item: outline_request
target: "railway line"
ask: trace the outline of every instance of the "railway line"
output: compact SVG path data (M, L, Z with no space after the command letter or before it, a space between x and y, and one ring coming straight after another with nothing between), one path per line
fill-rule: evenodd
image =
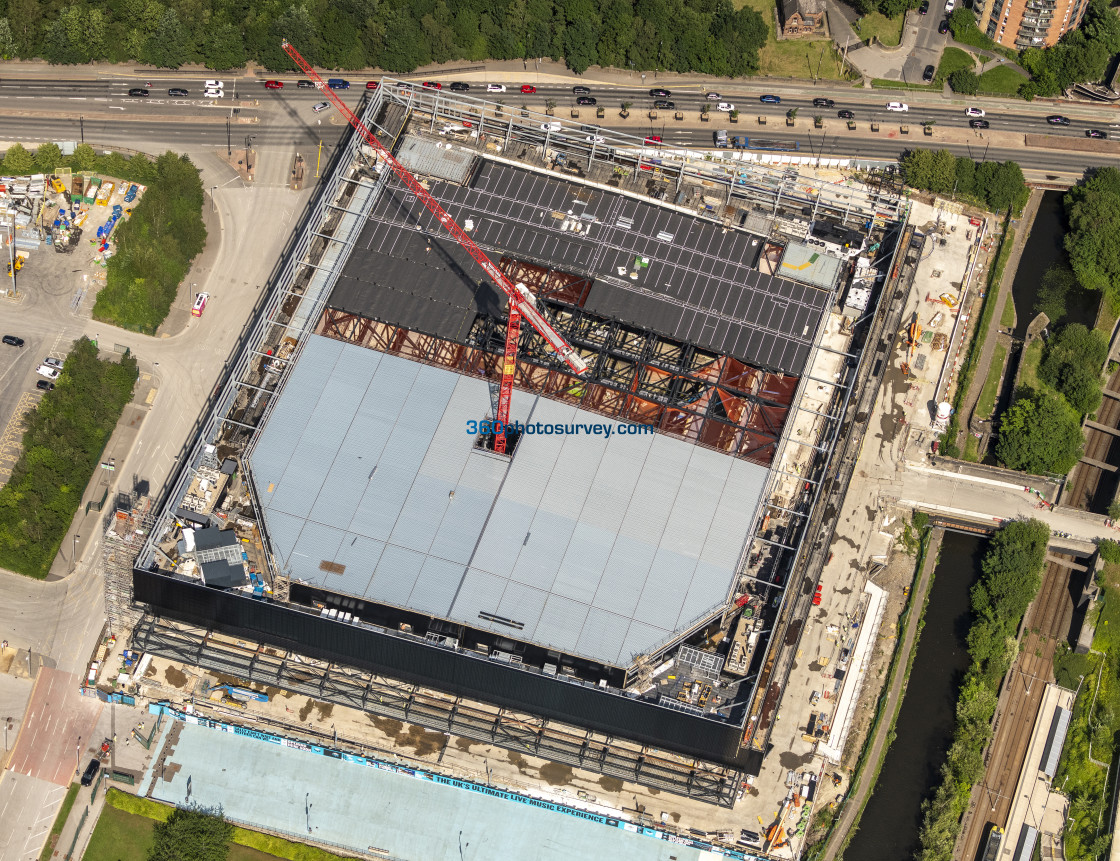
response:
M1100 511L1107 507L1115 489L1116 475L1090 461L1120 465L1120 435L1087 425L1085 429L1085 448L1084 459L1076 465L1073 479L1063 498L1064 503L1072 507L1087 510L1095 508ZM1097 412L1096 425L1115 429L1120 427L1120 398L1106 396ZM1109 391L1120 392L1120 368L1110 376L1104 388Z

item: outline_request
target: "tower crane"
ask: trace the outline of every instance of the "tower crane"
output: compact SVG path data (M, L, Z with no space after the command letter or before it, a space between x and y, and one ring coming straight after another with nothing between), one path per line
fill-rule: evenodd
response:
M323 81L310 65L286 39L281 47L303 72L308 76L393 172L426 207L462 248L472 257L507 296L509 308L506 343L502 363L494 446L495 452L506 453L506 427L508 423L521 319L525 318L576 375L583 375L589 367L572 345L552 326L532 294L524 284L513 284L404 166L400 164L365 125Z

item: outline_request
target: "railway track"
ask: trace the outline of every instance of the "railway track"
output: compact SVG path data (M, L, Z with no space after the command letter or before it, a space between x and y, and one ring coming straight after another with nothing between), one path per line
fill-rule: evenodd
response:
M1105 470L1082 460L1075 468L1073 479L1063 498L1066 505L1089 511L1097 495L1099 486L1106 475ZM1120 437L1088 426L1085 430L1085 457L1101 462L1114 463L1120 462L1120 457L1109 457L1114 445L1120 446ZM1106 396L1097 412L1096 423L1113 428L1120 428L1120 400ZM1120 368L1109 379L1104 388L1113 391L1120 391Z

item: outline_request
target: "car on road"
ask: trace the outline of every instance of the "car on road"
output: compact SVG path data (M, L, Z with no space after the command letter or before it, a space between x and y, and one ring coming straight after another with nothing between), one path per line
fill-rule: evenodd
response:
M220 80L215 80L211 79L206 81L204 85L205 88L218 89L224 89L224 82Z
M590 95L591 91L589 87L583 86L574 86L572 89L573 94L577 96L584 95Z
M449 86L449 90L457 92L462 92L469 91L470 87L468 83L462 82L452 82Z
M45 391L50 391L55 387L54 383L47 380L39 380L36 384L36 388Z
M397 85L398 89L403 91L407 91L411 89L411 82L401 81Z
M925 15L928 13L930 4L929 5L929 0L922 0L918 10L920 15Z
M654 107L658 109L671 110L675 109L675 104L673 101L660 99L654 102Z
M201 317L208 302L209 296L208 292L200 292L197 295L191 311L192 316Z
M503 93L507 91L505 85L499 84L487 84L487 92L496 93Z
M928 83L933 81L935 74L935 67L932 65L927 65L923 72L923 81Z
M590 135L585 138L585 142L589 143L593 143L597 144L605 142L605 138L601 136L597 135Z
M297 81L296 88L318 88L317 84L310 80L302 79Z
M946 18L939 23L938 28L938 34L945 34L949 32L950 28L949 22Z
M142 88L130 88L128 92L129 97L134 97L145 98L150 96L149 90Z
M649 96L656 98L667 98L671 96L671 91L661 88L649 89Z
M1062 115L1050 115L1046 117L1046 121L1048 124L1066 126L1070 125L1070 119Z
M442 83L437 82L426 81L422 83L422 87L431 89L442 90Z
M268 89L282 89L284 86L283 82L276 80L267 80L264 85Z
M313 111L317 113L328 109L330 106L329 102L324 101L318 103L313 106Z
M536 87L532 85L522 85L520 88L520 92L523 94L536 94Z
M837 112L838 118L852 120L850 119L854 119L854 113L850 110L845 109Z
M327 86L332 89L350 89L350 82L344 79L338 78L330 78L327 82Z
M886 103L885 108L887 111L898 112L908 112L909 109L907 104L893 101Z
M952 12L955 7L955 0L946 0L944 9L947 14Z
M379 87L379 81L367 81L365 87L366 90L377 90Z
M168 97L184 97L188 96L188 90L181 88L170 88L168 91Z
M576 99L577 105L584 106L595 106L597 103L597 99L593 97L587 96L581 96Z
M24 346L24 341L23 339L13 335L4 335L2 339L2 344L18 347Z
M101 765L99 760L95 758L89 762L80 780L82 786L87 786L91 785L99 770Z
M781 99L779 96L771 94L765 94L760 96L759 97L759 101L763 103L777 104L781 104Z
M834 100L827 98L813 98L813 107L833 108L835 104Z
M986 116L985 112L983 109L976 107L968 107L965 112L966 116L973 117L978 117L982 118Z
M663 141L662 137L658 135L651 135L646 137L644 141L647 144L662 143Z
M721 94L714 92L707 92L705 98L709 101L720 101L722 98Z
M1096 129L1087 129L1085 132L1085 136L1089 138L1107 139L1109 134L1105 131Z
M725 112L729 113L735 110L734 104L725 102L720 102L717 106L717 110L721 112Z
M982 119L971 119L969 122L969 126L974 129L988 129L990 126L989 121Z
M64 361L55 357L48 357L43 360L43 364L48 367L52 367L61 370L64 365Z
M42 363L37 369L38 374L52 381L58 378L61 373L59 369Z
M548 132L557 132L562 130L562 124L558 121L551 121L540 124L540 130Z
M204 89L204 96L208 98L222 98L224 95L224 90L217 88L208 88Z

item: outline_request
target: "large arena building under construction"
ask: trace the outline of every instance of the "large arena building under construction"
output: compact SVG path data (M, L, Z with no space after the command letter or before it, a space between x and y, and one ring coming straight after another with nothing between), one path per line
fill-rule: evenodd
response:
M713 162L604 130L565 133L492 102L383 85L362 103L361 114L380 140L512 282L522 284L589 368L577 376L528 325L517 342L509 451L498 454L484 424L495 415L507 329L507 298L360 134L341 147L191 455L166 495L133 573L133 597L109 608L133 627L138 648L435 728L534 752L718 804L729 804L765 748L774 632L785 632L802 587L797 566L814 547L815 512L856 386L879 369L863 343L902 236L902 205L889 178L874 191L799 177L796 170L738 153ZM263 646L253 654L227 649L207 632L232 634Z

